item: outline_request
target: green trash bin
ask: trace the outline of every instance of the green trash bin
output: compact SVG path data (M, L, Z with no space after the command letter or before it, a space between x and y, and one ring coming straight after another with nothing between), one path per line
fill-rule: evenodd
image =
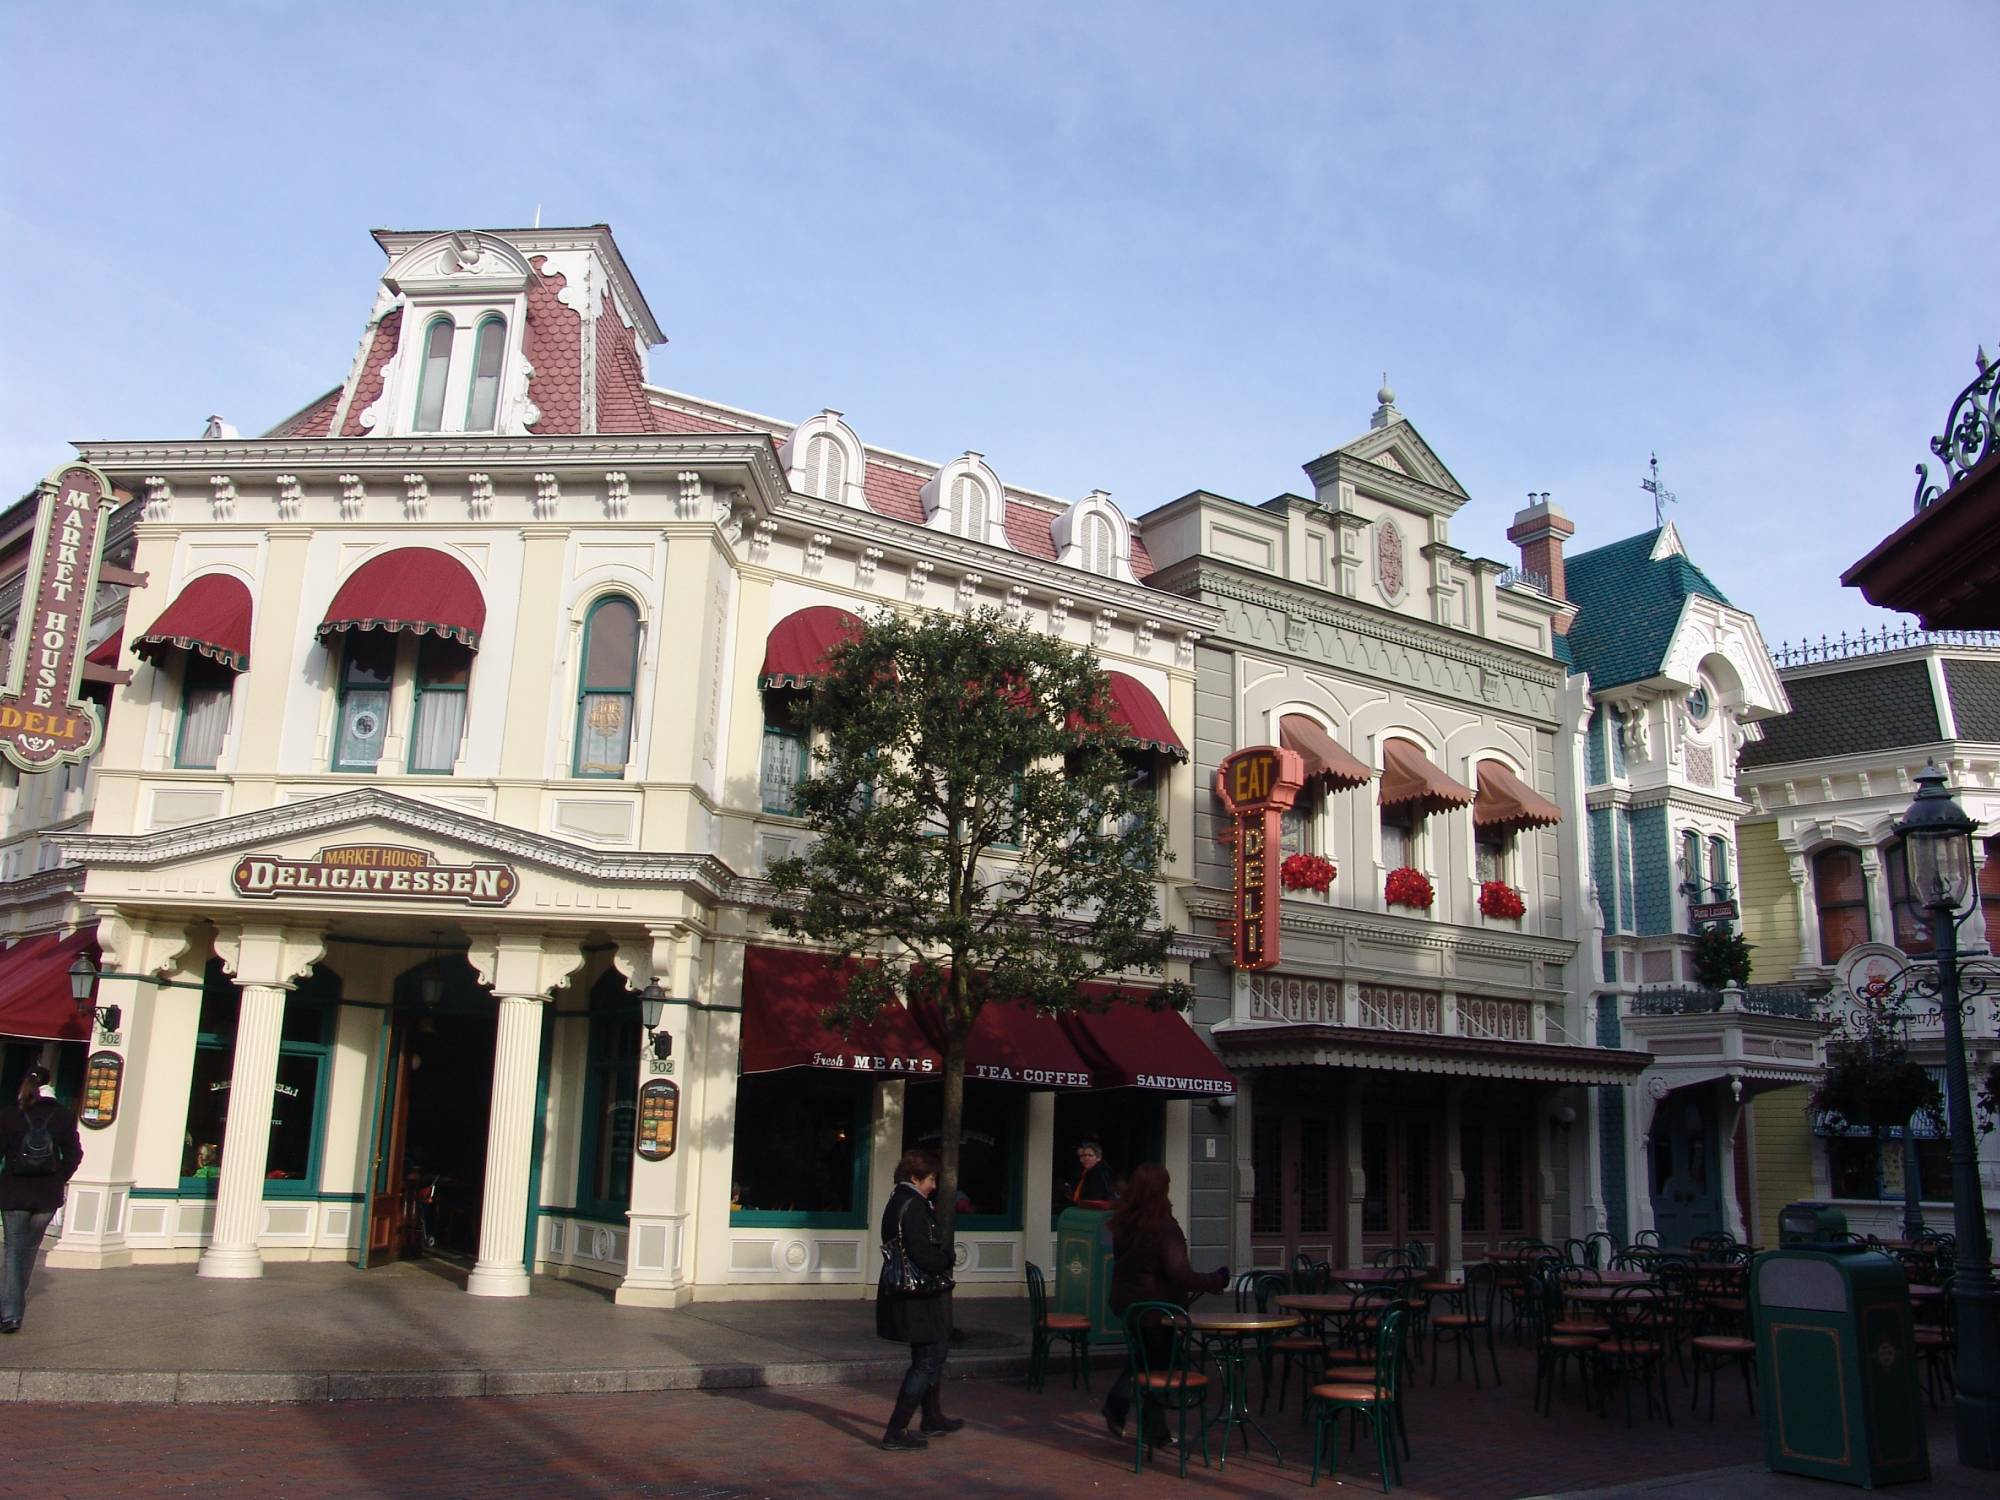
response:
M1123 1343L1124 1333L1120 1320L1110 1312L1108 1302L1112 1276L1112 1245L1106 1225L1111 1211L1073 1207L1061 1211L1057 1223L1055 1311L1083 1314L1091 1319L1090 1336L1093 1343L1111 1340Z
M1751 1268L1750 1307L1756 1330L1761 1415L1769 1470L1853 1483L1866 1488L1930 1477L1927 1429L1918 1389L1908 1287L1902 1268L1891 1258L1847 1242L1845 1216L1821 1203L1794 1203L1780 1212L1780 1247L1756 1257Z

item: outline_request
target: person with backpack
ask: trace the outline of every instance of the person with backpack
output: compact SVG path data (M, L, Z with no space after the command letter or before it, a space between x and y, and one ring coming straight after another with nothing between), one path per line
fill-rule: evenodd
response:
M0 1224L4 1224L4 1265L0 1265L0 1334L14 1334L21 1326L27 1288L38 1251L49 1224L63 1204L67 1183L81 1165L82 1149L75 1117L43 1089L52 1079L47 1068L31 1067L23 1080L16 1104L0 1113Z

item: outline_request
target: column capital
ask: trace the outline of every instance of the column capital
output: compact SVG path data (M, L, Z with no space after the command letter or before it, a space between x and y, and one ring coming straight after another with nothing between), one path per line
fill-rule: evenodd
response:
M499 995L545 999L588 965L588 960L581 948L581 940L554 940L563 946L552 947L539 936L488 932L470 934L467 957L481 981Z
M289 990L326 955L324 936L315 930L261 924L216 929L214 947L228 974L241 986L256 986Z
M670 922L647 925L644 940L622 938L610 961L636 993L656 981L672 997L685 1000L694 994L700 947L700 933L691 923Z

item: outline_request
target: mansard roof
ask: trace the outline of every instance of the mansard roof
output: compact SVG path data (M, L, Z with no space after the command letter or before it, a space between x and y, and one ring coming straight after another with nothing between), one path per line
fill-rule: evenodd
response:
M1792 711L1764 723L1762 739L1744 744L1739 763L1745 770L1897 748L1934 745L1943 738L1926 660L1920 655L1833 671L1816 669L1783 678ZM1949 666L1990 664L1952 662Z
M1664 666L1687 600L1700 595L1728 607L1728 598L1682 551L1674 528L1669 525L1567 558L1564 565L1567 596L1579 609L1566 638L1573 669L1590 674L1593 690L1599 691L1656 676Z

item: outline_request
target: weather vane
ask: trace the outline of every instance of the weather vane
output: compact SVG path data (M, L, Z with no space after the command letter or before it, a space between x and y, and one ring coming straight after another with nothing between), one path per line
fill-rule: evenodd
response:
M1656 452L1650 459L1651 478L1641 480L1641 487L1653 496L1656 530L1664 526L1664 505L1677 501L1677 495L1663 487L1659 475L1659 465Z

